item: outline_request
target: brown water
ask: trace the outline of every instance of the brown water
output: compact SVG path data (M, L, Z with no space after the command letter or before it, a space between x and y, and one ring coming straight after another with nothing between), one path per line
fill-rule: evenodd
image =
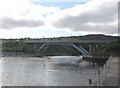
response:
M29 57L5 57L1 59L0 58L0 63L2 66L1 70L2 74L2 85L5 86L88 86L89 84L88 80L90 79L88 78L94 79L96 73L97 67L96 68L92 68L87 61L82 61L78 63L69 63L71 62L65 63L54 63L54 60L49 59L47 58ZM67 58L68 60L68 57Z

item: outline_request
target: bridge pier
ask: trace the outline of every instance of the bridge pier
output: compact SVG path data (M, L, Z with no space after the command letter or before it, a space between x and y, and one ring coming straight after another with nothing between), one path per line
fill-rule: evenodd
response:
M94 53L97 47L96 48L96 44L89 44L89 53L92 54Z
M89 52L91 55L94 51L93 45L91 44L89 44Z
M34 52L36 55L37 51L37 46L35 42L33 45Z

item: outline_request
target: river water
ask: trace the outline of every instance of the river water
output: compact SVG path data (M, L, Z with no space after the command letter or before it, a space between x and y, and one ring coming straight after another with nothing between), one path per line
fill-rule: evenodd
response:
M1 82L3 86L89 86L89 79L94 79L97 71L98 66L93 68L93 67L89 65L89 62L79 59L80 61L76 63L73 63L74 60L79 60L76 58L81 58L77 56L71 57L63 57L57 56L59 57L49 57L51 58L45 57L42 58L38 57L2 57L0 60L0 73L2 73L2 75L0 79L2 79ZM60 60L61 57L62 63L58 63ZM70 61L68 60L66 60L70 58ZM70 62L71 60L73 62ZM65 58L65 63L64 61Z

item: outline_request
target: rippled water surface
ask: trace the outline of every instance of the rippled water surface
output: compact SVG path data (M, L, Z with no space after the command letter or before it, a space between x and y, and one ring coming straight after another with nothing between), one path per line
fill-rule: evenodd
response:
M80 60L82 59L76 59L79 57L71 57L73 58L68 57L62 57L62 63L58 63L61 57L49 57L51 58L46 57L42 58L36 57L2 57L4 58L0 60L2 67L0 70L2 71L2 82L3 86L88 86L89 84L88 79L89 81L89 78L93 79L95 77L96 69L98 68L92 68L89 64L88 62L84 61ZM75 61L80 61L76 63L71 63ZM64 63L64 59L66 59L65 61ZM66 60L69 59L70 58L70 60Z
M0 58L0 88L2 85L2 60Z

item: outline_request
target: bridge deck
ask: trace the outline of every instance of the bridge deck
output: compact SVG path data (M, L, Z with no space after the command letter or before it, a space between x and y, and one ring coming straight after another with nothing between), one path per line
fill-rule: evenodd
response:
M86 40L72 39L69 38L65 39L33 39L35 40L31 39L24 40L24 42L31 43L109 43L113 41L114 40Z

